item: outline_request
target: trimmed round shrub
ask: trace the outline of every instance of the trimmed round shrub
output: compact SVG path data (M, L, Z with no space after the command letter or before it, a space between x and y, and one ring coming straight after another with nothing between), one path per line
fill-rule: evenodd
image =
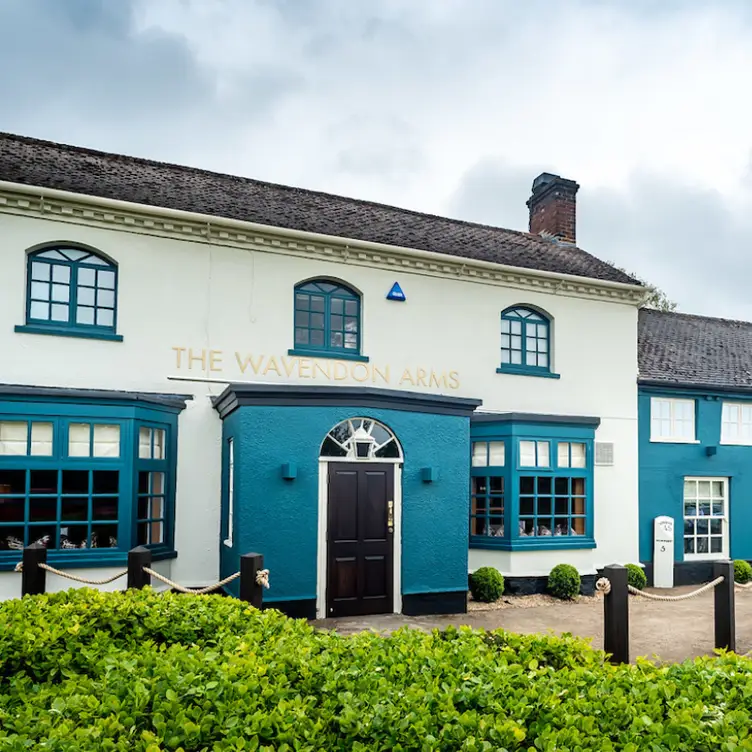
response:
M735 582L742 584L749 583L752 579L752 567L746 560L734 560L734 574Z
M574 566L567 564L559 564L552 569L549 575L548 582L548 590L554 596L561 599L572 599L579 594L581 585L581 579L577 570Z
M478 569L471 575L470 582L470 589L473 599L477 601L489 603L493 602L499 599L503 593L505 585L503 577L499 571L492 567L486 566Z
M636 564L631 563L626 565L627 570L628 584L629 585L639 590L643 590L647 585L647 579L642 567Z

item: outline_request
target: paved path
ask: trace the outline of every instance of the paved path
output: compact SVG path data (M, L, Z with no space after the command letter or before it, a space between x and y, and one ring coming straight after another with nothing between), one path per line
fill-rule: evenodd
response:
M344 635L368 629L391 631L405 625L422 629L444 628L449 625L466 625L488 629L502 628L521 633L569 632L583 638L592 638L593 647L603 648L603 602L598 598L584 598L577 602L521 608L512 607L489 611L475 611L463 615L410 617L390 615L315 621L315 626L333 629ZM641 656L673 662L712 653L714 645L713 591L694 598L678 602L658 602L630 596L630 654L632 659ZM737 653L752 651L752 591L736 593ZM674 588L670 593L674 595L692 591L697 587ZM670 594L663 589L661 594Z

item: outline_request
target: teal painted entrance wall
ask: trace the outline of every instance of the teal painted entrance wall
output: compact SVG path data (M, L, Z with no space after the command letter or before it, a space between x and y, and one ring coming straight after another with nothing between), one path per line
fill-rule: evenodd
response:
M226 538L227 498L227 438L234 438L234 544L231 549L221 544L222 577L237 570L240 553L261 552L270 571L271 588L263 594L266 602L316 598L319 473L319 448L328 431L343 419L365 416L382 422L394 432L404 452L402 483L402 594L460 591L467 590L469 513L469 417L353 407L287 407L243 406L231 413L224 421L222 539ZM422 467L439 468L439 479L428 484L422 480ZM297 465L297 478L283 480L281 466L289 462Z
M749 396L691 391L641 388L639 394L639 504L640 526L640 560L646 563L653 560L653 519L659 515L669 515L675 519L675 561L683 561L683 481L686 476L719 477L729 478L729 541L731 558L752 559L752 447L720 445L722 401L750 402ZM696 444L650 442L650 400L653 395L695 400ZM706 447L715 447L716 454L708 456Z

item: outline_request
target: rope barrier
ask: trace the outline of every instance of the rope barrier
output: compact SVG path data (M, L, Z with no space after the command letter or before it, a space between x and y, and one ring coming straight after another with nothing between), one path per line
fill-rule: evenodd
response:
M696 590L685 594L674 596L660 595L651 593L647 593L628 585L629 592L650 600L665 601L681 601L690 599L711 590L724 581L724 576L720 576Z
M689 593L673 596L648 593L640 590L630 585L627 586L630 593L650 600L663 601L680 601L687 600L700 595L714 588L724 581L724 577L720 576L708 583L698 589ZM607 578L603 577L597 580L595 584L596 591L608 595L611 591L611 583Z
M187 594L200 595L207 594L222 587L232 581L240 577L240 572L235 573L215 584L201 588L193 589L185 587L171 580L152 569L147 567L143 567L143 571L181 593Z
M51 573L80 583L92 585L103 585L108 584L126 575L128 570L124 570L108 578L96 580L77 576L57 569L45 563L39 563L38 567ZM23 562L18 562L14 568L14 572L23 572Z
M269 581L269 575L270 573L268 569L265 569L257 571L255 580L257 584L266 588L267 590L270 586Z

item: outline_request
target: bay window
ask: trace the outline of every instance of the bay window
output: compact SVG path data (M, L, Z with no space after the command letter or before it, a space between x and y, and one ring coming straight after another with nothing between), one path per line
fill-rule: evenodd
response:
M0 569L13 568L25 546L36 543L49 549L49 560L67 565L94 566L124 562L129 549L141 543L153 549L156 558L172 555L172 517L177 437L177 405L124 404L121 396L119 402L96 399L96 404L53 400L5 400L0 402Z
M541 548L591 548L595 546L593 538L593 452L595 419L584 419L582 424L547 424L541 419L526 425L504 417L485 416L479 421L473 421L471 434L470 546L477 548L500 548L504 550L519 550Z

